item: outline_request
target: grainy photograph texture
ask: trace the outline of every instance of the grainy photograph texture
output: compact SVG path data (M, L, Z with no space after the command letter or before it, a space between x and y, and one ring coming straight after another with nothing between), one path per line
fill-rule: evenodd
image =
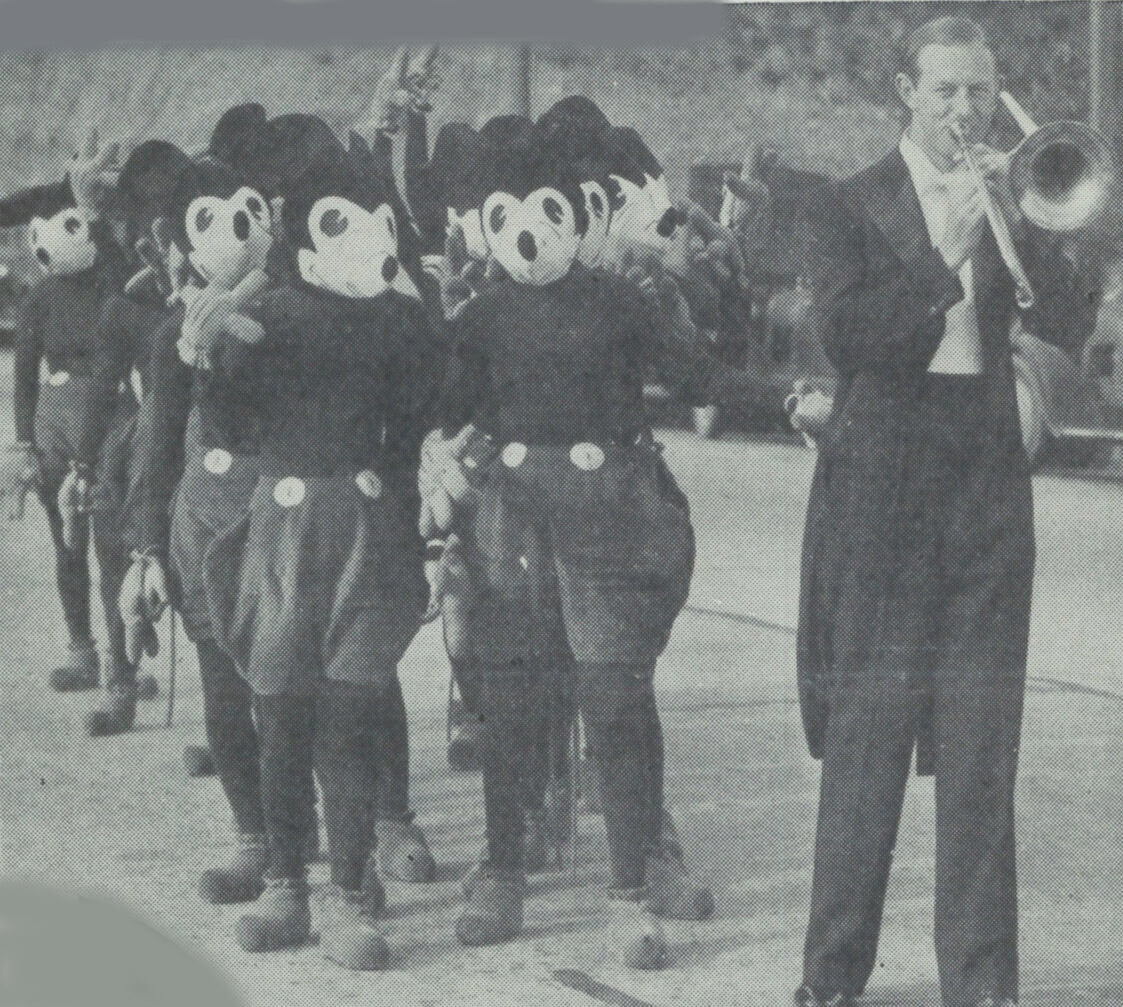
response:
M398 36L350 3L254 3L262 32L200 12L205 38L106 21L86 44L0 41L0 1001L5 1007L401 1004L872 1007L1057 1007L1123 1003L1123 657L1123 214L1120 210L1123 9L1115 2L697 4L698 25L653 43L643 26L687 5L580 4L580 39L485 17ZM267 28L298 13L324 28L281 43Z

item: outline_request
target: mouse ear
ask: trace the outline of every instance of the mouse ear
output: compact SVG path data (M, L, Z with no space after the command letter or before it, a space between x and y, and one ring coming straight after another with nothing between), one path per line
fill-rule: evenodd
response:
M250 155L267 123L265 108L260 103L247 103L230 108L220 118L214 129L208 147L208 153L237 170L243 168L246 157Z
M34 217L49 218L64 209L75 204L69 181L65 180L57 183L27 187L0 201L0 227L15 227L28 224Z

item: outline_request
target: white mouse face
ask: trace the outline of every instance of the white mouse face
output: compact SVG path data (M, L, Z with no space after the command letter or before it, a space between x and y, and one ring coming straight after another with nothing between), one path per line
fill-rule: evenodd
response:
M611 211L607 192L601 184L593 179L580 183L588 216L588 225L579 245L577 257L582 264L592 267L596 266L601 262L603 249L611 218Z
M486 199L482 211L484 233L492 254L516 282L537 286L546 285L564 276L570 269L576 257L581 238L576 229L573 207L560 191L551 187L544 187L531 192L524 200L505 192L493 193Z
M249 187L243 187L227 199L216 196L200 196L190 203L185 214L185 228L191 247L188 259L206 282L225 289L233 289L254 268L264 268L273 241L271 208L261 194Z
M302 277L308 283L347 297L370 298L392 289L418 299L420 295L409 276L401 267L397 256L398 246L397 227L392 208L385 203L371 212L344 197L328 196L315 201L309 213L307 224L315 249L300 248L298 252L298 263Z
M481 212L478 208L470 209L459 215L455 209L448 207L448 225L459 224L464 235L468 253L473 259L484 260L488 257L489 248L483 232Z
M630 245L663 253L668 250L678 223L678 212L671 204L664 177L657 178L647 175L642 187L621 176L612 175L610 197L612 212L608 226L607 245L604 255L610 259L620 255L622 249Z
M97 249L90 233L90 216L83 208L69 207L48 218L36 217L32 219L29 226L28 237L32 252L44 273L54 275L69 275L85 271L93 266L97 257Z

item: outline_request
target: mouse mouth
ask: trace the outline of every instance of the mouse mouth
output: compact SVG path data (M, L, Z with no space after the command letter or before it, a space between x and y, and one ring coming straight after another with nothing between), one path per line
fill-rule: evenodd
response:
M533 235L529 231L523 230L518 236L516 244L520 255L528 262L532 262L537 258L538 250L537 242Z
M235 237L240 241L246 241L249 235L250 229L250 222L248 214L244 211L239 211L234 215L233 222L233 229Z

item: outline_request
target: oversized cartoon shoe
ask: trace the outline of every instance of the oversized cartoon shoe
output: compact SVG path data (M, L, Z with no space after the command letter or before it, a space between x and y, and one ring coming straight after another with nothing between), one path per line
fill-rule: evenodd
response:
M478 876L472 886L468 902L455 922L456 937L464 946L480 946L500 943L511 940L520 933L523 923L523 906L526 886L525 875L521 872L500 869L489 864L482 866Z
M49 675L49 684L53 690L62 692L96 689L99 683L100 663L96 647L92 642L69 645L66 663L53 669Z
M406 820L375 819L375 831L377 839L376 854L379 869L383 877L414 883L426 883L434 880L436 873L435 861L422 831L413 821L411 812Z
M385 968L389 960L389 947L375 919L382 907L374 908L366 891L350 891L333 884L329 886L324 902L320 930L322 947L325 958L347 969L371 971Z
M183 755L184 766L188 777L197 778L215 775L217 771L211 751L209 747L193 745L185 747Z
M265 879L265 889L254 904L252 910L239 918L236 925L236 938L240 947L247 952L258 953L300 946L308 940L311 927L311 916L307 881L303 878Z
M115 684L107 686L102 704L88 713L85 719L86 732L91 737L103 737L128 732L134 724L137 700L137 690L135 684Z
M712 891L693 880L682 861L662 851L656 855L649 855L645 862L645 874L648 890L648 905L654 914L663 918L698 921L709 918L715 909Z
M663 968L667 961L667 948L661 925L648 906L646 888L633 889L610 889L608 908L608 927L610 956L623 967L636 969L653 970Z
M241 834L239 838L239 846L228 867L206 869L201 875L199 882L199 894L204 901L214 904L230 904L255 901L265 889L264 875L268 865L268 853L265 835L259 834Z

